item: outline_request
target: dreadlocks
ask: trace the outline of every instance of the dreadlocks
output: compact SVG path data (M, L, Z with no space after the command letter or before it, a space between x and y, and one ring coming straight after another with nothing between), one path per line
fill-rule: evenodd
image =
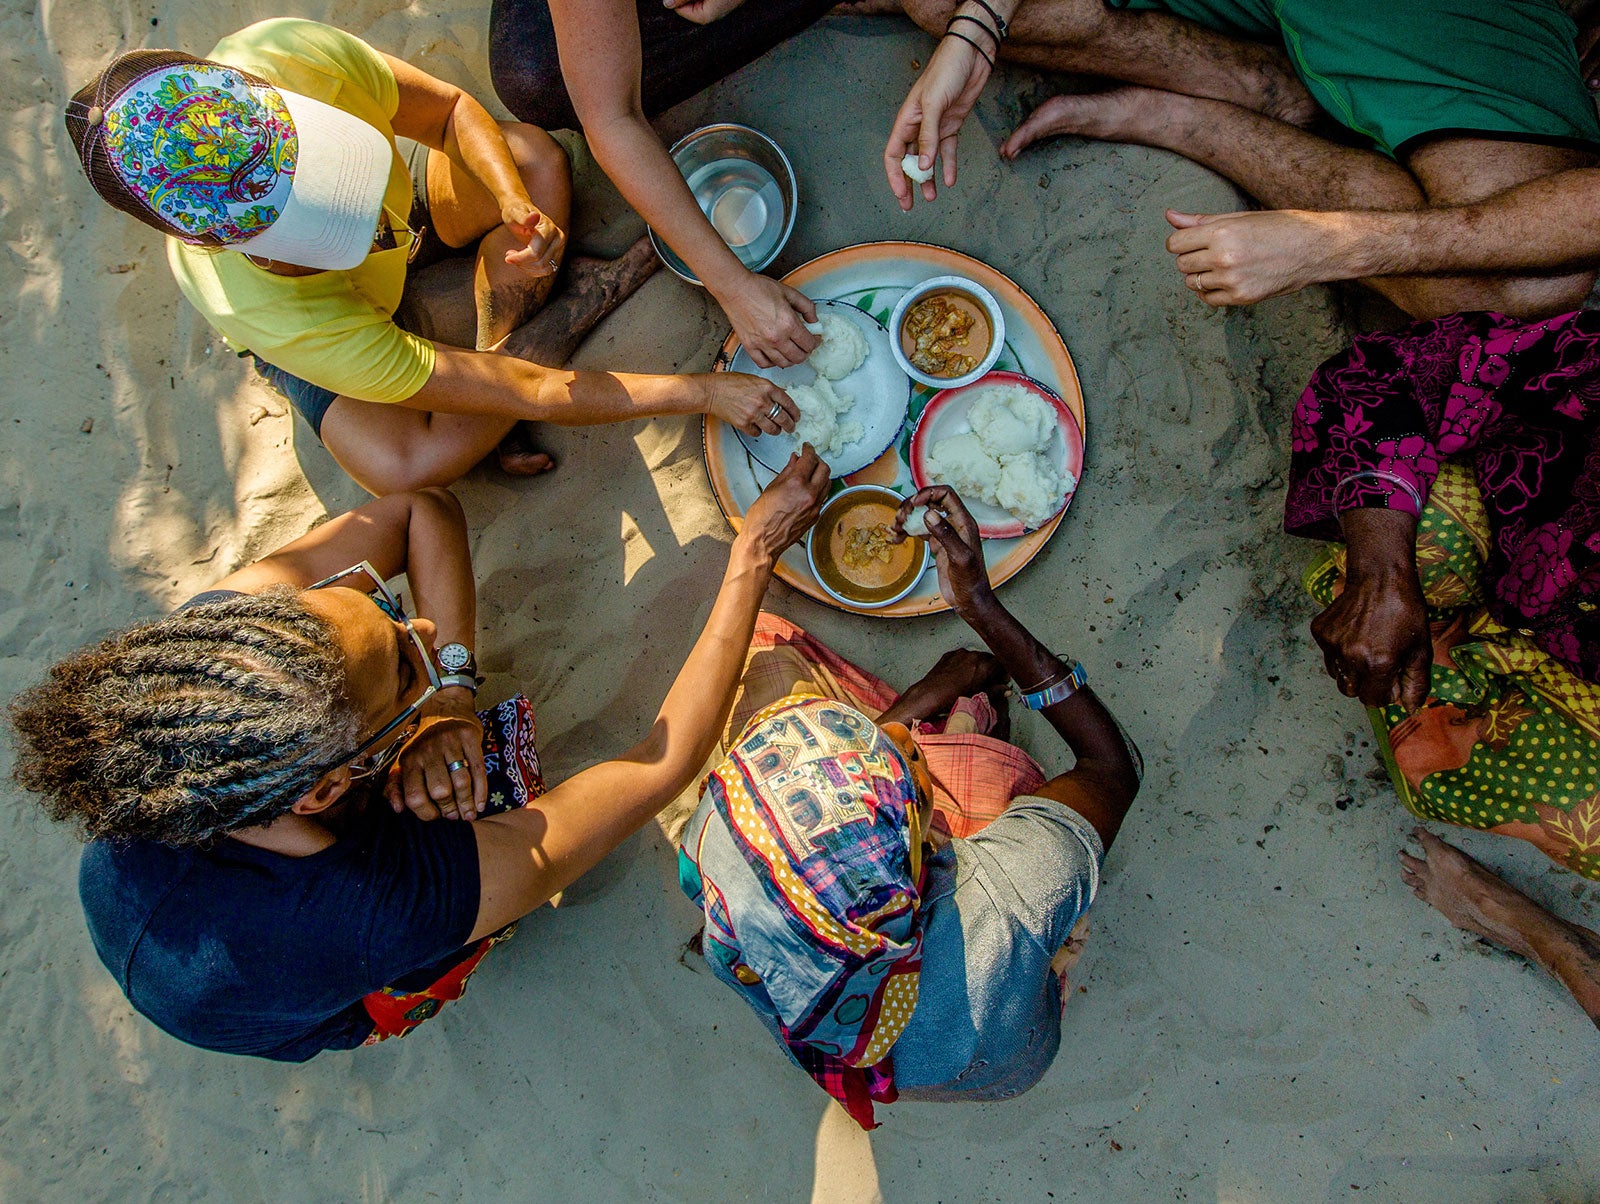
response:
M23 694L9 707L19 749L13 777L23 788L36 793L53 820L76 822L85 838L148 839L175 845L198 845L240 827L274 820L313 787L328 764L355 743L361 720L348 701L344 669L333 627L304 608L295 590L279 588L191 607L116 635L53 666L46 681Z

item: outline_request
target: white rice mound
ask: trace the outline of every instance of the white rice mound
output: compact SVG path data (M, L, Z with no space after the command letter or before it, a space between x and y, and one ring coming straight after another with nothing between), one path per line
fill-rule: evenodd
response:
M867 340L853 321L840 315L824 313L819 319L821 342L810 354L807 361L820 377L832 381L839 381L853 373L865 360L869 351Z
M903 173L911 180L917 183L923 183L933 178L934 172L934 164L925 170L920 167L920 157L918 153L912 152L903 156L901 163Z
M1058 510L1065 495L1077 485L1071 473L1061 473L1045 456L1057 424L1053 409L1031 391L1017 385L991 385L975 391L967 421L972 431L943 438L929 450L927 468L934 479L951 486L958 492L1006 510L1030 528L1041 526Z
M838 391L828 377L819 374L814 384L790 386L786 391L801 412L793 433L796 443L811 443L821 456L835 455L864 436L864 427L858 421L840 421L854 407L855 399Z

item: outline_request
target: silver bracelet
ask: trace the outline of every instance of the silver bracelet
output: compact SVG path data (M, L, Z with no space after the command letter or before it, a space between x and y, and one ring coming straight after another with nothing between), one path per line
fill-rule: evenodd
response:
M1364 480L1381 480L1397 486L1407 494L1414 505L1419 517L1424 506L1423 498L1418 490L1411 482L1396 474L1383 470L1371 469L1348 474L1335 487L1333 493L1334 507L1338 509L1340 493L1349 483Z

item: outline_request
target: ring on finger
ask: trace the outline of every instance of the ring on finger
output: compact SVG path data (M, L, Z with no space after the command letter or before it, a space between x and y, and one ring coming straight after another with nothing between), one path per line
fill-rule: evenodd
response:
M782 407L780 402L774 402L768 412L767 417L775 421L777 420L782 412Z
M446 767L448 772L452 774L467 768L468 764L467 760L455 760L448 763Z

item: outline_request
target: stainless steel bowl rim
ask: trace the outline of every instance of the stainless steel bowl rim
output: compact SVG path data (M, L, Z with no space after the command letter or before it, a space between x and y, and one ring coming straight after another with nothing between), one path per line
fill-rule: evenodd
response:
M776 246L765 259L749 269L754 272L761 272L772 263L783 250L792 234L799 206L798 182L791 161L778 143L763 132L741 124L723 122L701 127L690 132L674 143L669 152L676 167L678 154L696 140L713 133L734 132L751 135L768 145L784 168L789 203L786 224ZM662 262L672 273L690 284L703 287L703 283L686 268L680 269L674 261L676 256L652 227L646 227L653 246Z

